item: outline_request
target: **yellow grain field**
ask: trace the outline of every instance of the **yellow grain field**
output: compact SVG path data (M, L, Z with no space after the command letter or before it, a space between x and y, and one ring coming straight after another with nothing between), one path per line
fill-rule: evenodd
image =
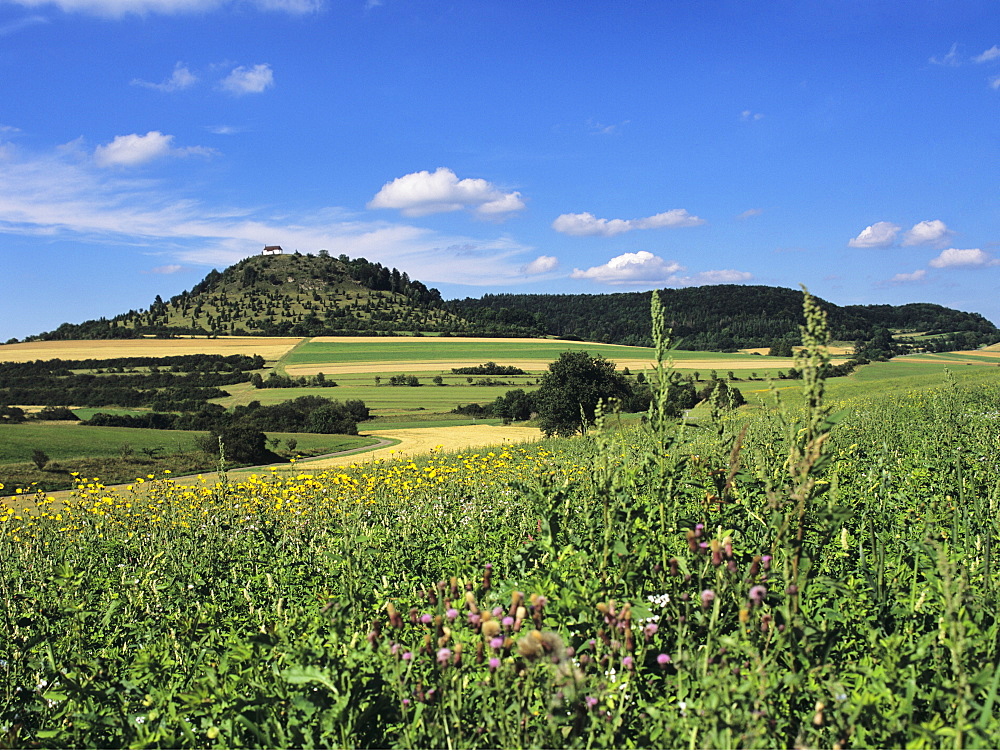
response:
M302 341L299 337L221 337L212 339L200 338L113 340L73 340L17 343L0 346L0 362L22 362L57 359L70 360L95 359L111 359L123 357L164 357L200 354L223 355L259 355L268 360L277 360Z

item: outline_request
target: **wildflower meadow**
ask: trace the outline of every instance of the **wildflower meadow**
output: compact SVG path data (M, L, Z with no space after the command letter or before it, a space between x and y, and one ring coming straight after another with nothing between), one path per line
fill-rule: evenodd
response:
M851 748L995 748L1000 745L997 525L1000 511L1000 384L944 378L936 388L828 404L824 380L826 331L822 314L807 295L800 399L764 396L764 409L728 411L719 403L695 426L667 416L666 396L672 377L656 295L652 307L658 351L653 404L643 424L621 425L606 417L584 437L386 462L284 476L265 472L243 480L185 485L165 475L137 478L128 490L111 490L95 478L79 477L72 499L52 504L41 494L0 507L0 593L6 638L0 644L0 746L48 748L356 748Z

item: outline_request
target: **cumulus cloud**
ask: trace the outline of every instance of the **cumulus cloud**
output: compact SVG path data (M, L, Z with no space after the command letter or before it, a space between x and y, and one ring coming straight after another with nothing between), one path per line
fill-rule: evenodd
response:
M411 217L468 209L483 218L498 218L526 207L518 191L505 193L487 180L476 178L459 179L453 171L440 166L434 173L425 170L405 175L386 183L367 204L369 209L396 209Z
M977 63L982 63L994 60L1000 57L1000 47L996 45L986 50L973 59Z
M939 220L920 221L904 234L902 241L902 246L924 245L938 243L948 238L951 234L945 223Z
M970 249L962 249L950 248L943 251L936 257L930 261L929 265L935 268L966 267L979 267L1000 265L1000 260L993 259L989 254L978 248Z
M237 96L263 92L274 85L273 71L268 63L255 65L251 68L240 66L232 70L228 76L220 82L222 89Z
M553 256L548 256L542 255L521 268L522 273L526 275L536 275L546 273L554 270L558 265L558 259Z
M858 248L868 248L875 247L882 248L889 247L894 244L897 233L902 229L898 225L888 222L882 221L866 227L859 235L849 241L848 246Z
M685 286L736 283L748 281L753 278L751 273L732 269L703 271L692 275L680 275L687 269L676 261L668 261L647 251L641 251L634 253L625 253L609 260L606 264L585 270L575 269L569 277L576 279L587 279L613 285L652 285Z
M628 283L649 283L653 284L664 283L677 272L685 268L675 261L667 261L647 251L640 251L635 253L626 253L612 258L605 264L584 270L574 269L570 276L575 279L589 279L600 282L613 284Z
M9 0L25 7L35 8L45 6L54 6L67 13L81 13L110 18L119 18L129 15L146 15L150 14L173 15L210 12L223 7L248 4L252 7L265 11L281 12L297 15L318 11L323 5L322 0L251 0L247 3L234 0Z
M636 230L695 226L704 224L704 220L690 214L684 209L673 209L653 216L635 219L608 219L598 218L588 212L573 214L562 214L553 221L552 228L561 233L576 236L596 236L609 237Z
M143 87L167 92L171 92L189 88L198 82L198 78L181 62L177 62L171 76L161 83L155 83L144 81L140 79L133 79L132 84Z
M151 131L144 135L135 134L116 136L110 143L96 147L94 154L95 163L102 167L124 167L137 166L167 156L201 155L206 156L214 153L210 148L198 147L173 148L172 144L174 136L164 134L158 131Z
M900 284L918 282L923 281L926 276L926 270L922 269L919 269L911 273L899 273L893 276L890 280L890 284Z

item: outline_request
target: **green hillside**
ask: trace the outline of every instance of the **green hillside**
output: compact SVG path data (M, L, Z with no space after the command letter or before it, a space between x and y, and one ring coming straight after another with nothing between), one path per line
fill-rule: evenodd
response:
M110 319L97 319L78 324L67 323L34 339L132 338L145 335L228 335L301 336L440 332L466 329L468 324L442 307L440 294L403 273L363 259L334 258L322 251L317 255L290 254L248 257L221 272L213 270L193 288L165 301L158 295L148 309L134 310Z

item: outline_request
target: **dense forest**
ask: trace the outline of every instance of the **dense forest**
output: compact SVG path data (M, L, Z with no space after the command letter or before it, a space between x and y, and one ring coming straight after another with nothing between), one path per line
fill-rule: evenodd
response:
M136 338L141 336L218 335L307 336L427 334L449 335L555 337L640 346L651 345L648 292L601 294L486 294L479 298L443 301L439 292L402 272L362 258L334 257L321 250L318 255L251 256L221 272L214 270L192 288L165 301L158 295L148 309L134 310L115 317L65 325L28 339ZM787 354L797 344L803 296L799 290L756 285L715 285L661 290L666 317L676 343L683 349L715 351L768 347L776 354ZM910 351L946 351L971 348L1000 341L1000 329L982 316L927 303L900 305L839 306L823 300L818 301L828 314L832 338L856 344L858 355L873 360Z
M801 323L802 292L778 287L746 285L715 285L660 291L667 324L680 348L691 350L721 351L798 344L798 327ZM648 313L649 299L647 291L598 295L580 294L492 294L452 301L445 305L456 315L483 326L501 326L568 338L640 346L651 345L651 326ZM969 348L1000 341L1000 330L980 314L960 312L934 304L918 303L904 305L840 306L819 299L820 305L827 311L833 339L854 342L864 349L867 342L879 341L886 335L881 332L941 334L940 340L922 339L912 345L933 351Z

